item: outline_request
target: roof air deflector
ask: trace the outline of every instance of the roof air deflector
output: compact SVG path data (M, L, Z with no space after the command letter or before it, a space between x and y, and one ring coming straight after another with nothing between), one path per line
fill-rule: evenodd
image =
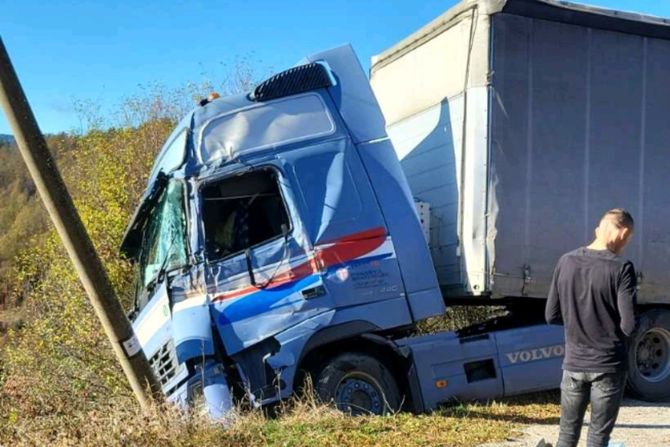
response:
M325 64L314 62L288 69L271 77L258 85L249 96L252 101L261 102L297 94L318 89L332 87L334 83L328 68Z

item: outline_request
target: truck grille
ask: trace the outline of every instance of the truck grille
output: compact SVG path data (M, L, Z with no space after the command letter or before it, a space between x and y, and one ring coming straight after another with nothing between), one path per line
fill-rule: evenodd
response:
M148 360L154 372L162 385L164 386L185 366L179 364L177 359L176 352L173 341L170 340L160 348L161 349Z

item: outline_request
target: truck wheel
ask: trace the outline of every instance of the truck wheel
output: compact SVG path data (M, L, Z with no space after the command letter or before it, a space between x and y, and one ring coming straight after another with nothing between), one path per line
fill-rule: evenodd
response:
M393 376L386 366L375 358L371 356L359 353L346 353L337 356L328 361L315 376L315 391L319 399L325 402L334 402L339 410L354 415L374 414L379 415L391 413L399 410L401 402L397 384Z
M628 354L628 388L632 395L638 398L649 401L660 401L670 398L670 311L661 309L654 309L646 312L641 315L638 328L632 339Z

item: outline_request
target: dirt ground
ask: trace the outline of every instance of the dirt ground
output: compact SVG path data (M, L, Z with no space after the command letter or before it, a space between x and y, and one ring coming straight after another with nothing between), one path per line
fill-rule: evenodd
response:
M615 428L612 434L610 443L614 444L618 442L622 443L627 447L651 447L670 446L670 402L664 403L649 403L626 398L620 411ZM557 420L552 420L545 424L535 424L524 427L522 434L502 444L489 444L485 447L535 447L542 438L554 445L557 439L559 429ZM579 446L585 446L586 435L588 428L589 413L587 412Z

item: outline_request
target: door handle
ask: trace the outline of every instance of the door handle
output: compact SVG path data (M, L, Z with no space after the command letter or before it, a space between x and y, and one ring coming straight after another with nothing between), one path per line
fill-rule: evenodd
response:
M319 297L325 295L325 289L323 285L318 286L307 289L302 290L302 295L304 299L311 299Z

